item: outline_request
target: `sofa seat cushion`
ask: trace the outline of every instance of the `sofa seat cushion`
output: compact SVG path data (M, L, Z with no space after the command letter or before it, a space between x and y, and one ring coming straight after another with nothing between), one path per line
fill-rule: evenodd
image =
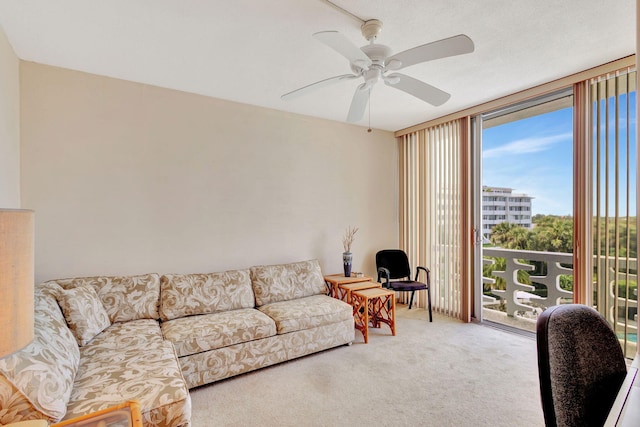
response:
M158 323L151 320L140 320L122 324L114 324L81 349L80 364L64 420L99 410L130 400L139 400L145 426L187 425L191 415L191 402L188 392L174 348L170 342L163 340Z
M82 348L81 355L84 357L93 357L99 353L107 353L119 348L143 348L151 343L162 342L164 339L158 321L150 319L141 319L122 323L114 323L97 336L88 344Z
M344 302L326 295L316 295L307 297L264 305L257 309L267 315L275 321L278 335L300 330L309 329L346 320L353 320L352 306Z
M241 309L223 312L180 318L162 323L162 331L165 338L174 343L178 356L180 357L216 349L276 335L276 327L274 321L266 315L255 309Z

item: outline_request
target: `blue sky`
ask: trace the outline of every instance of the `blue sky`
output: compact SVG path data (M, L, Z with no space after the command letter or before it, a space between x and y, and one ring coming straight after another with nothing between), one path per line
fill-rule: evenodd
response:
M482 185L513 188L515 192L535 197L532 201L532 214L572 215L572 108L567 108L550 113L521 120L483 130L483 167Z
M534 197L532 204L532 214L572 215L572 188L573 184L572 107L559 110L483 130L483 185L514 188L514 192L527 194ZM630 173L635 176L636 171L635 148L635 110L632 114L632 141ZM631 207L631 215L635 215L635 186L632 190ZM626 161L626 152L621 152L621 163ZM623 202L621 209L627 209Z

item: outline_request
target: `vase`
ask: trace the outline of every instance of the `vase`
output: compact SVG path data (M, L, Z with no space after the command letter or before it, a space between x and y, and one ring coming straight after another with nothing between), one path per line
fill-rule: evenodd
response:
M344 276L347 277L351 277L352 263L352 253L350 252L343 252L343 258Z

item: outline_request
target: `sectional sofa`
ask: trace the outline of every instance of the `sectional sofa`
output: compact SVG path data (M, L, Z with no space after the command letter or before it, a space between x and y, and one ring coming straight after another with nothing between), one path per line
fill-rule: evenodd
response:
M322 350L353 342L354 324L350 305L326 295L327 290L317 259L301 262L206 274L180 274L74 278L50 281L36 286L35 340L21 351L0 360L0 424L32 419L43 419L54 422L93 412L129 400L139 400L145 426L189 426L191 415L189 389Z

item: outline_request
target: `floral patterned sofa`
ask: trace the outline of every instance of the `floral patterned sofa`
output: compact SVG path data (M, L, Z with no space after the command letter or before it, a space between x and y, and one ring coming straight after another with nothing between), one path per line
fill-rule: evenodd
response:
M35 340L24 349L0 361L0 424L31 419L44 419L55 422L92 412L129 400L139 400L145 426L190 426L191 404L188 389L336 346L351 343L355 337L352 310L349 305L326 295L326 288L317 259L284 265L256 266L249 269L206 274L182 274L76 278L50 281L36 286Z

